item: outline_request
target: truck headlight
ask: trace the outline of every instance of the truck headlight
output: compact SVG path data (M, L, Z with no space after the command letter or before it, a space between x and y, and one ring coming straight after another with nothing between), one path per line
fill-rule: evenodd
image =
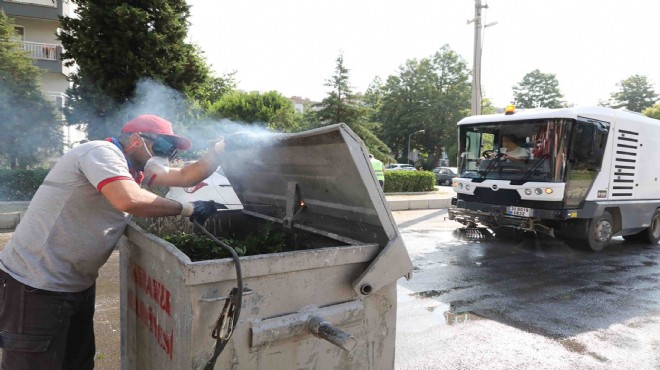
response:
M524 192L526 195L530 195L532 194L532 190L530 189L525 189Z

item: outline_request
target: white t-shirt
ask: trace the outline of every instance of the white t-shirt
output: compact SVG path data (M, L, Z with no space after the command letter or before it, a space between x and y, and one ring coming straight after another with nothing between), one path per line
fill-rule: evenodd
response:
M23 218L0 256L0 268L22 283L40 289L64 292L77 292L85 290L94 284L101 266L107 261L130 218L129 214L116 210L103 195L100 190L107 183L119 180L134 180L129 171L127 160L121 150L109 141L91 141L68 151L51 170L34 196Z
M501 148L501 152L506 154L511 157L519 159L524 159L529 158L529 152L525 149L519 146L514 149L515 150L509 151L504 147Z

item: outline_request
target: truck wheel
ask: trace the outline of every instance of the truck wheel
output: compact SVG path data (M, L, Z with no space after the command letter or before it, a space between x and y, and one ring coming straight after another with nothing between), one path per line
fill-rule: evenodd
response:
M588 227L587 234L587 243L592 250L598 252L602 251L611 240L613 232L613 218L609 212L605 211L602 215L591 220Z
M647 229L643 230L640 234L640 240L647 243L652 244L658 244L660 241L660 210L656 210L653 215L651 219L650 225Z

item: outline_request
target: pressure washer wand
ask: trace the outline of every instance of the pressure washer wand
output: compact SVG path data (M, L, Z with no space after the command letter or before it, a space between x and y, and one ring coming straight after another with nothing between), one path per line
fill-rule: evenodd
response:
M243 288L242 274L239 256L233 248L213 235L196 220L191 220L196 228L230 253L235 264L237 283L237 287L232 290L223 310L215 325L211 335L216 341L213 355L205 365L203 370L212 370L219 355L221 353L231 337L238 322L242 306Z

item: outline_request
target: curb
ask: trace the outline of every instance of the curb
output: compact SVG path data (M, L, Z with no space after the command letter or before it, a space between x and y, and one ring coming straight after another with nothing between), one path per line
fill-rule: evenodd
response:
M25 210L31 201L1 201L0 205L16 205L24 209L4 213L0 213L0 230L11 230L15 229L19 222L24 216Z
M18 224L22 218L25 212L11 212L9 213L0 213L0 229L4 230L8 229L11 230L15 229Z

